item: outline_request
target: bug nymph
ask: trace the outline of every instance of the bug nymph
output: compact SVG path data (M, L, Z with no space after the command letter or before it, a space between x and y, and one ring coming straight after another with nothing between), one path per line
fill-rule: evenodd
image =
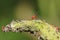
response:
M22 20L20 21L16 20L18 21L13 21L9 24L4 27L3 25L2 30L5 32L13 31L14 32L29 32L35 36L36 36L38 40L60 40L60 34L56 29L56 27L54 27L51 25L43 21L39 20ZM57 29L58 29L58 28L57 27Z

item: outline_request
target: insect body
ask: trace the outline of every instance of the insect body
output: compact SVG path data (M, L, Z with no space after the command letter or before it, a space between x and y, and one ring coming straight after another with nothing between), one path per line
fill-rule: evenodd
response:
M16 21L13 21L10 23L10 26L11 28L10 28L13 32L19 32L19 31L22 31L23 32L24 31L24 32L29 32L33 34L38 37L38 40L60 40L60 33L58 31L56 31L55 27L52 26L52 25L49 25L49 24L43 21L40 20L21 20L22 21L16 22ZM6 29L6 28L5 28ZM6 31L6 30L5 31Z

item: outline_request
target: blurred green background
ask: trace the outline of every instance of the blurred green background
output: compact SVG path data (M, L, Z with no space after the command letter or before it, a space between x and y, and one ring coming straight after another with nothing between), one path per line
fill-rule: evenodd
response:
M35 40L34 37L33 37L29 35L26 35L29 33L17 33L9 32L5 33L1 31L1 26L4 25L8 24L9 23L14 19L31 19L32 14L33 15L36 15L39 19L43 19L47 21L49 24L53 24L57 26L60 26L60 0L0 0L0 40Z

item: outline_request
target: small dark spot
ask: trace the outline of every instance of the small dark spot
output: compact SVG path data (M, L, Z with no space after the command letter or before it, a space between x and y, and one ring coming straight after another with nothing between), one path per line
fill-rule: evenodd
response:
M19 28L16 29L19 30Z
M34 34L34 31L30 31L31 34Z
M45 40L41 37L40 38L41 40Z
M59 39L59 36L56 37Z

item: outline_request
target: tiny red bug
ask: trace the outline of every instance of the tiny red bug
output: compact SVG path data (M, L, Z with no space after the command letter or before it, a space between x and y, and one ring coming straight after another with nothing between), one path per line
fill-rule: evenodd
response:
M36 19L36 18L35 14L33 17L32 15L32 19Z
M57 32L59 29L60 31L60 28L58 27L56 27Z

